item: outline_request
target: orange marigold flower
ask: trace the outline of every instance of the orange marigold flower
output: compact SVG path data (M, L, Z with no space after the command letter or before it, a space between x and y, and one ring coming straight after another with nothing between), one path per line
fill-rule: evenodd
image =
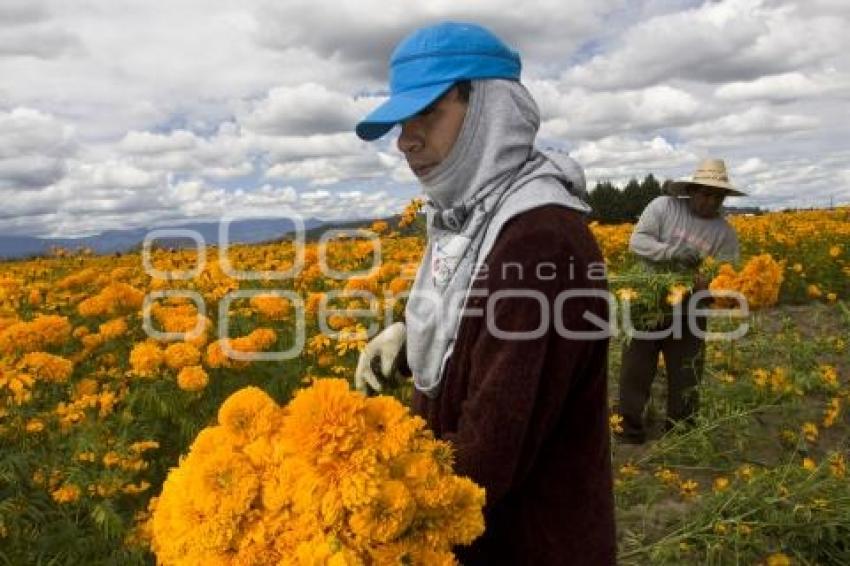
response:
M842 407L842 401L840 397L833 397L828 403L824 412L824 417L822 422L823 428L830 428L833 426L840 415Z
M616 293L619 299L623 301L632 301L638 297L638 292L631 288L620 288Z
M131 351L129 361L134 373L143 377L153 377L164 361L164 357L163 352L158 344L151 341L138 343Z
M80 488L78 486L71 484L64 484L63 486L51 492L51 497L57 502L63 504L76 502L79 498L81 494Z
M18 364L18 368L27 371L32 374L37 378L52 382L62 383L67 381L73 372L74 364L68 359L43 352L32 352L25 355Z
M310 388L298 391L289 405L290 417L286 422L284 434L285 442L311 458L320 461L330 461L353 450L365 433L366 421L356 416L362 414L365 409L365 397L351 394L348 382L341 379L327 379L319 381ZM313 410L316 405L327 408L319 413Z
M102 461L104 465L108 468L117 466L121 461L121 457L116 451L110 451L103 455Z
M101 345L105 342L104 336L99 333L95 334L89 334L81 337L81 342L86 350L90 351L95 349Z
M359 511L353 514L349 522L353 532L357 536L382 542L387 542L393 539L409 527L415 515L416 502L408 489L403 482L390 480L383 483L378 496L370 506L366 506Z
M694 498L698 495L699 485L697 481L689 479L685 481L680 484L680 493L683 498L690 499Z
M683 285L675 285L670 288L666 300L669 305L674 306L682 302L684 297L688 291L688 288Z
M124 335L128 331L127 321L123 318L115 318L99 326L99 334L104 337L104 339L109 340L117 338Z
M0 354L11 354L17 351L24 352L30 352L53 346L60 346L69 340L71 333L71 325L67 318L54 315L40 315L30 322L21 321L12 324L0 332Z
M91 378L83 378L74 386L75 396L80 397L87 395L92 395L97 393L99 386L97 381Z
M41 432L44 430L45 426L44 422L40 419L34 418L27 421L25 428L26 432L31 434Z
M818 429L816 424L811 422L805 422L801 428L801 432L808 442L813 443L817 442L818 438Z
M178 342L169 345L165 350L164 355L165 362L168 367L175 370L179 370L188 366L194 366L198 364L200 359L200 351L194 345L184 342Z
M405 293L410 287L412 283L410 279L402 277L394 277L390 282L388 286L388 290L394 295L399 295Z
M265 350L274 344L277 339L277 335L274 330L267 328L258 328L245 337L234 340L234 349L244 351L250 351Z
M846 474L846 464L844 456L839 453L832 453L829 458L830 473L837 479L843 479Z
M776 553L769 555L766 559L766 566L791 566L792 562L790 558L785 554L783 553Z
M75 338L79 339L84 336L88 336L92 332L85 326L77 326L71 334Z
M821 382L829 388L835 388L839 386L838 374L837 370L834 366L826 364L821 364L818 369Z
M718 493L726 490L730 483L728 478L724 476L719 476L714 479L713 484L713 490Z
M121 312L131 312L139 309L143 305L145 293L125 283L117 282L109 285L96 295L85 300L78 305L78 312L83 316L99 316Z
M278 296L274 294L264 294L251 297L250 302L251 306L264 316L272 320L281 320L286 318L291 312L292 306L289 300L283 297Z
M305 303L305 311L309 314L315 314L319 309L319 307L325 295L324 293L314 292L310 292L307 296Z
M336 330L340 330L343 328L354 325L356 321L352 318L336 314L333 314L327 318L327 324L331 329Z
M185 366L181 369L177 377L177 383L181 390L194 392L203 390L207 385L209 381L208 374L199 365Z
M155 441L139 441L132 444L128 448L130 452L137 454L156 449L160 446L159 442Z
M622 433L624 429L623 429L622 425L623 421L623 417L616 413L612 413L609 417L609 426L612 433Z
M256 436L267 434L276 424L274 417L278 407L274 400L262 390L256 387L246 387L233 394L223 403L218 412L218 421L237 443L244 443Z
M378 279L374 276L356 276L348 279L345 285L344 290L348 292L352 292L359 291L373 294L377 292L378 286Z
M216 368L229 367L230 363L230 360L222 348L221 340L217 340L207 346L205 358L206 364L211 368Z

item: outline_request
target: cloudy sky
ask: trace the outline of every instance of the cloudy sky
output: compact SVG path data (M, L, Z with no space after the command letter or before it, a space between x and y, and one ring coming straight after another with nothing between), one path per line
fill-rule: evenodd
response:
M0 0L0 235L70 236L228 214L264 214L288 208L325 219L384 216L397 212L420 191L394 145L395 133L376 145L360 142L352 132L355 121L380 102L386 85L386 60L397 41L418 26L443 20L475 21L486 25L521 52L524 64L523 80L537 100L543 120L538 143L566 148L586 169L589 179L622 182L630 176L678 177L689 174L701 157L724 156L734 181L752 195L736 203L775 207L850 203L850 5L844 0L733 0L714 2L611 0L471 1L301 0Z

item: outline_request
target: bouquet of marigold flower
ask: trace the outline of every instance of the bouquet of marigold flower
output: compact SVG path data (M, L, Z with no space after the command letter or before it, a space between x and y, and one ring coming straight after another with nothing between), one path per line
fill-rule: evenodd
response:
M160 565L232 564L263 565L372 564L455 564L451 547L470 543L484 531L483 515L484 491L470 480L452 474L452 453L449 444L434 439L422 419L410 415L408 410L392 397L368 397L350 390L346 380L318 380L310 387L299 391L288 405L280 407L263 391L252 386L236 392L219 408L218 424L201 431L187 455L168 475L159 498L151 502L150 537Z
M710 280L716 270L716 264L712 258L706 258L696 270L683 270L678 266L670 262L662 262L650 263L642 261L634 261L623 270L615 274L611 273L609 278L612 287L624 310L628 312L629 321L634 329L643 331L657 329L669 323L675 307L681 303L695 290L695 276L699 275L706 281Z

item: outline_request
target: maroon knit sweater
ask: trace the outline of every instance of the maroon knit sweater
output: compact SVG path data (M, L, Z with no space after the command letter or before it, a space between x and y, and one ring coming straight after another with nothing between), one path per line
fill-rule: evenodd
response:
M607 283L600 277L601 253L584 217L577 212L551 204L528 211L507 222L486 260L488 278L479 277L473 286L491 295L499 290L532 289L543 294L550 302L549 330L538 338L527 340L499 339L489 331L483 315L462 318L454 348L446 367L439 395L432 400L417 392L413 400L414 411L424 417L438 438L451 441L456 449L456 473L468 476L486 489L485 534L469 547L455 549L464 566L480 564L555 565L585 564L598 566L615 563L616 552L607 399L607 339L572 339L559 336L554 324L555 297L564 289L607 289ZM494 305L493 321L497 330L513 332L533 330L541 326L541 307L535 298L501 297ZM594 331L600 328L582 317L586 311L608 320L607 302L603 299L570 298L561 307L563 326L572 331ZM486 297L469 298L467 308L486 309ZM587 270L592 263L597 266L595 273Z

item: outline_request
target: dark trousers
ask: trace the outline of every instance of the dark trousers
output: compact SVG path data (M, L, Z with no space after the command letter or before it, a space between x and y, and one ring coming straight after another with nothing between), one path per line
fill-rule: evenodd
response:
M681 337L675 339L673 335L658 339L643 339L633 338L623 348L619 390L620 396L618 411L623 418L623 436L640 441L645 439L644 411L649 398L651 386L656 375L659 353L663 354L668 378L667 413L667 427L678 421L690 421L698 406L698 396L696 387L701 378L704 364L704 340L694 335L688 326L687 319L683 319ZM702 316L696 319L697 327L704 332L708 321Z

